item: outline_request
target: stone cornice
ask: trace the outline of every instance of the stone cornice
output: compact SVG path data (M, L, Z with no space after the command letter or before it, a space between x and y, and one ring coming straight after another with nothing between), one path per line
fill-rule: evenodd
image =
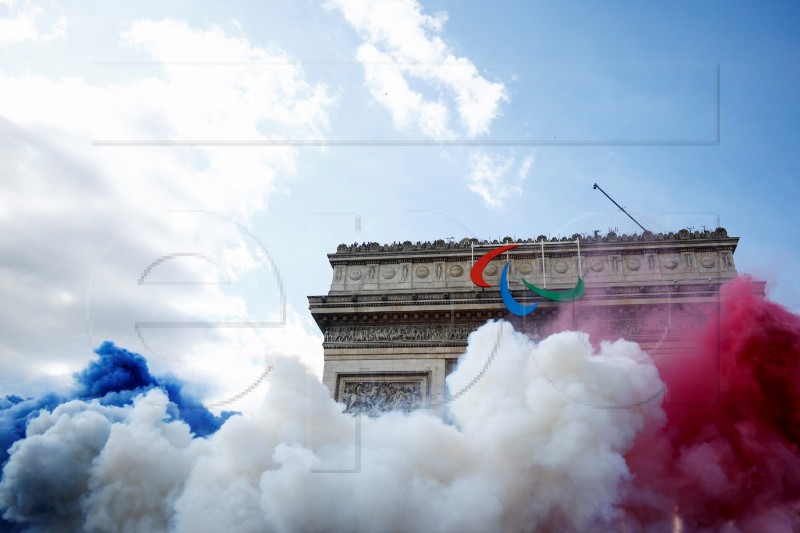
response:
M722 240L710 241L666 241L654 243L639 243L635 242L587 244L581 242L581 257L594 257L614 255L647 254L668 254L714 252L734 252L738 243L738 238L726 238ZM465 249L413 251L409 252L387 251L375 252L341 253L328 254L329 261L332 266L400 265L421 262L449 262L463 260L471 260L473 256L470 248ZM541 251L538 244L521 243L520 247L503 254L503 258L508 257L519 260L541 260ZM559 241L556 246L549 246L545 251L547 258L557 258L574 257L576 253L576 245L574 241L563 243ZM475 249L475 259L491 247L502 246L492 244Z
M380 295L375 294L308 296L310 306L315 309L346 307L415 305L419 306L456 303L460 305L469 304L501 303L502 301L498 290L471 291L444 293L440 292ZM699 283L695 282L648 285L627 285L598 287L587 287L585 295L581 300L590 300L595 297L614 296L623 296L627 299L640 297L650 298L662 295L689 294L703 294L716 293L721 283L729 280L711 279L711 283ZM551 301L542 297L533 295L527 290L511 290L512 295L521 301L545 303Z
M364 298L355 302L335 297L309 296L310 309L315 320L323 332L328 326L344 323L360 323L365 325L386 322L409 321L417 319L439 321L460 317L464 320L477 317L484 320L488 317L507 317L508 313L497 291L486 291L480 299L473 298L455 299L442 300L440 293L422 294L415 300L408 294L406 299L391 302ZM576 310L602 308L607 310L630 307L677 304L714 304L718 299L719 283L662 286L637 286L611 287L587 291L586 295L574 304ZM527 303L538 302L541 310L537 310L537 316L546 315L562 305L519 291L512 291L516 299ZM764 282L755 282L753 291L763 294Z

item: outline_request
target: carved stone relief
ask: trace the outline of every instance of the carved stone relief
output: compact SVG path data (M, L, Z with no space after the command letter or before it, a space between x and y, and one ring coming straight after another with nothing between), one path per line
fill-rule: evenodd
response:
M389 280L394 278L396 274L396 272L394 268L390 267L385 267L383 270L382 274L383 278Z
M473 330L473 326L462 324L446 324L444 325L398 325L376 326L342 326L328 328L325 333L325 343L380 342L431 342L454 341L464 341Z
M672 270L676 269L679 263L679 261L677 257L673 256L669 256L664 259L663 263L664 267L668 269L668 270Z
M733 261L731 255L728 253L723 253L722 256L722 261L724 266L726 270L732 270L733 268Z
M418 278L426 278L429 274L430 272L427 266L420 266L416 268L415 273Z
M375 416L388 411L398 411L409 412L419 407L422 403L422 381L411 382L407 381L351 381L344 383L341 400L345 405L345 412L353 414L361 414L371 416Z
M449 270L449 272L450 276L455 277L459 277L463 275L464 271L463 267L459 265L452 265Z
M626 265L629 270L633 271L637 271L640 269L641 263L639 259L635 258L628 258L626 261Z
M705 255L707 256L702 257L700 261L700 264L705 268L712 268L715 266L716 262L714 257L710 255Z
M362 278L362 273L361 269L356 268L351 270L349 276L351 280L356 281Z
M658 339L671 332L696 330L701 327L706 319L702 317L682 318L673 318L671 324L665 321L642 319L631 317L622 318L604 319L597 321L592 318L592 326L598 337L610 339L616 338L639 339ZM523 322L514 322L516 329L535 339L541 339L561 330L554 322ZM581 327L580 318L576 325L577 329Z
M555 263L554 270L558 273L563 274L567 272L569 267L568 266L567 262L563 261L564 260L560 260Z
M533 270L531 265L528 263L522 263L518 265L518 272L522 275L526 276L531 274Z

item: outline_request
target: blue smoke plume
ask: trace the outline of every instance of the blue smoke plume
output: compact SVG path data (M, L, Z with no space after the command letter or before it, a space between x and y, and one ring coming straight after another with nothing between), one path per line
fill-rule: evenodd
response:
M122 406L131 404L134 397L154 387L164 390L174 406L170 410L171 418L186 422L196 437L205 437L215 432L234 412L223 412L220 416L216 416L184 392L182 383L173 377L157 378L150 373L144 357L117 346L112 342L106 341L94 351L100 358L90 362L86 368L75 374L76 386L72 393L64 396L51 393L35 398L24 399L13 394L0 399L0 465L4 465L8 458L8 450L14 442L25 437L27 424L43 410L51 411L59 405L71 400L97 400L103 405Z

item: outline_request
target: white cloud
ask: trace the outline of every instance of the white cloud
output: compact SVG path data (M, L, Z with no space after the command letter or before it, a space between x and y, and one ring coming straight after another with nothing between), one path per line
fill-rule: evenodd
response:
M122 36L123 43L144 50L155 61L162 62L163 77L146 78L126 90L107 107L100 107L102 117L115 110L116 104L124 104L127 97L135 98L136 102L133 112L147 115L154 110L171 120L162 128L179 136L197 139L234 139L284 136L288 133L316 133L328 126L327 107L332 103L324 85L311 85L305 80L303 70L284 52L267 50L252 46L246 39L228 36L218 27L198 32L183 21L168 19L160 21L137 21ZM115 135L138 134L137 130L121 131L117 129L131 126L134 121L125 121L118 124L108 124ZM186 63L200 63L195 66Z
M280 305L273 279L273 265L246 232L251 214L265 207L271 192L297 168L298 152L290 148L196 147L92 147L91 140L103 136L119 139L255 139L313 136L326 129L331 98L325 85L308 83L303 72L284 51L258 47L241 37L230 37L218 28L197 29L180 20L136 21L123 36L123 46L139 48L147 58L160 63L158 69L121 66L128 81L98 84L77 78L52 79L31 74L17 77L0 72L4 98L0 105L0 215L4 230L0 236L0 290L4 303L0 308L0 389L25 395L55 385L41 382L45 375L64 382L89 359L91 346L107 338L147 355L155 371L195 378L205 399L216 400L235 393L261 373L265 353L279 343L282 350L304 354L307 365L314 367L316 336L288 310L293 346L280 328L248 330L152 331L156 355L144 351L132 325L137 321L262 321ZM143 271L158 258L181 252L193 252L213 258L232 285L138 285ZM187 260L170 263L171 274L182 280L208 280L209 262ZM245 295L268 293L270 299L256 312ZM196 210L195 216L176 214L170 210ZM227 63L184 65L194 61Z
M417 130L424 134L435 138L450 137L454 135L448 128L449 114L447 106L440 101L426 100L421 93L411 89L404 75L403 68L395 63L392 57L382 52L370 43L359 47L357 54L358 59L365 67L365 80L375 100L389 110L395 127L401 130L412 131Z
M448 102L452 102L461 127L469 138L488 133L492 122L500 113L500 104L508 98L503 83L487 81L469 59L457 56L440 36L446 19L445 14L425 15L417 0L332 0L330 4L339 9L349 24L362 34L365 42L358 48L357 57L364 67L366 84L374 100L389 110L396 128L406 131L418 131L430 137L449 137L458 135L452 131ZM420 91L412 89L409 84L410 80L422 81L433 97L427 97Z
M496 209L502 207L505 200L511 196L521 194L523 182L530 172L535 161L534 156L529 154L518 161L512 156L491 155L482 150L476 150L468 158L469 175L468 180L468 188L482 198L487 206Z
M51 16L36 2L25 0L19 3L14 0L5 0L0 3L0 29L0 43L16 43L28 41L39 42L48 42L58 39L67 38L67 28L68 22L66 17L62 15L55 15ZM52 2L49 7L54 10L58 10Z

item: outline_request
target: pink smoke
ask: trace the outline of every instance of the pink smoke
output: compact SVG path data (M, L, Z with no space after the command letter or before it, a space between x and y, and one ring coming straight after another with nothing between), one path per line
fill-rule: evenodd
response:
M698 336L685 335L690 347L683 355L656 362L670 393L664 406L668 422L662 427L645 429L625 458L633 475L624 505L629 517L644 528L671 523L676 513L683 522L683 531L797 531L800 496L800 317L756 294L750 281L740 278L722 288L719 311Z

